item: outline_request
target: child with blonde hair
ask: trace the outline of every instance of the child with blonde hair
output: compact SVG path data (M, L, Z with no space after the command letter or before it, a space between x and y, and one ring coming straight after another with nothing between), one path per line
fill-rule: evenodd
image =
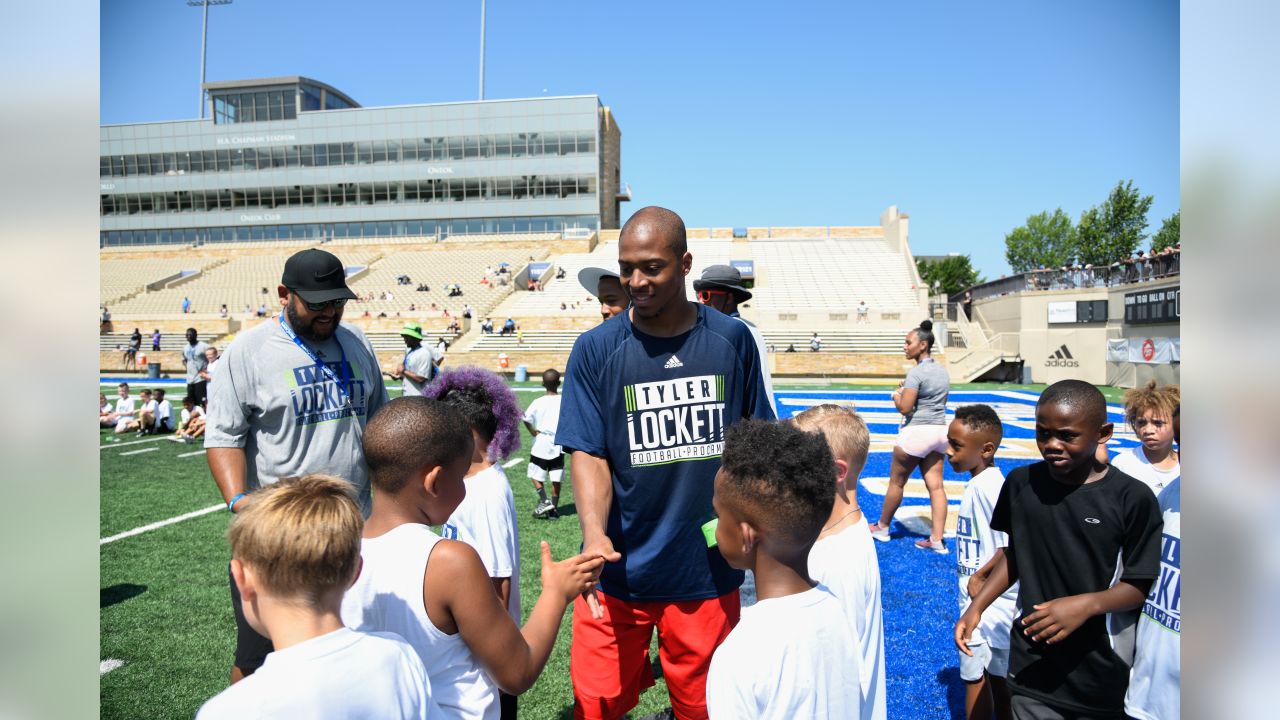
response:
M1137 479L1150 488L1157 495L1180 475L1179 453L1174 448L1173 414L1180 402L1180 389L1178 385L1159 386L1153 379L1143 387L1130 389L1124 393L1125 419L1141 443L1139 447L1122 450L1111 460L1111 464L1121 471Z
M864 420L851 408L830 404L813 406L791 419L800 430L818 433L824 437L835 459L834 506L809 554L808 565L811 577L829 588L840 602L858 641L861 660L859 665L863 720L883 720L886 716L885 666L880 574L876 552L867 521L857 502L857 480L869 453L870 435Z
M259 717L333 717L432 718L441 716L431 700L430 684L418 655L401 637L388 633L362 633L344 627L339 613L344 593L359 573L362 517L350 484L333 476L312 475L299 479L282 479L247 496L229 531L232 576L242 596L246 622L273 642L274 650L258 670L205 703L196 717L201 720Z

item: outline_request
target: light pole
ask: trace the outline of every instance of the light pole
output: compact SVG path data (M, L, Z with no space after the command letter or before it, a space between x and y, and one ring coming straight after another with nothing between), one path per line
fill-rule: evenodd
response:
M481 0L480 46L479 85L479 100L484 101L485 65L485 32L486 4L485 0Z
M199 118L203 119L205 115L205 97L204 93L205 75L205 64L207 52L208 9L210 5L222 5L231 4L232 0L187 0L187 5L194 7L203 7L203 19L202 42L199 99Z

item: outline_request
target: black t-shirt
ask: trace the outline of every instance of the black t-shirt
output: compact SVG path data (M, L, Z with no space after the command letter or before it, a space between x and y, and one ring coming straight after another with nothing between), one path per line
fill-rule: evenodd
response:
M1119 580L1148 581L1159 575L1162 518L1155 495L1142 483L1112 467L1100 481L1072 487L1053 480L1044 461L1013 469L1005 482L991 518L991 529L1007 532L1019 575L1019 614L1013 625L1008 681L1013 691L1035 697L1058 708L1103 715L1122 715L1130 666L1113 650L1111 616L1101 615L1090 618L1067 638L1054 645L1033 641L1022 632L1021 617L1034 611L1033 605L1057 598L1105 590Z

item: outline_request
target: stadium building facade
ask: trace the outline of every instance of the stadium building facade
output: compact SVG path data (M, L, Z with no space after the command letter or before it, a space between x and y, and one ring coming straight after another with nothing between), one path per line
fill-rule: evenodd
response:
M302 76L207 83L211 118L102 126L100 130L100 246L181 245L305 239L431 237L618 228L619 203L630 198L620 181L620 132L609 109L595 95L364 108L338 89Z

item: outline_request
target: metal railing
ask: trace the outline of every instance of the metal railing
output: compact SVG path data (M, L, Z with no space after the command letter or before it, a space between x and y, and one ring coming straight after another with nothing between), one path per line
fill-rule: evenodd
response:
M1180 252L1158 254L1139 260L1128 259L1105 266L1071 266L1055 269L1034 270L976 285L968 289L971 301L997 296L1029 292L1071 289L1088 289L1146 282L1180 275ZM948 298L954 302L965 302L965 292L960 292Z

